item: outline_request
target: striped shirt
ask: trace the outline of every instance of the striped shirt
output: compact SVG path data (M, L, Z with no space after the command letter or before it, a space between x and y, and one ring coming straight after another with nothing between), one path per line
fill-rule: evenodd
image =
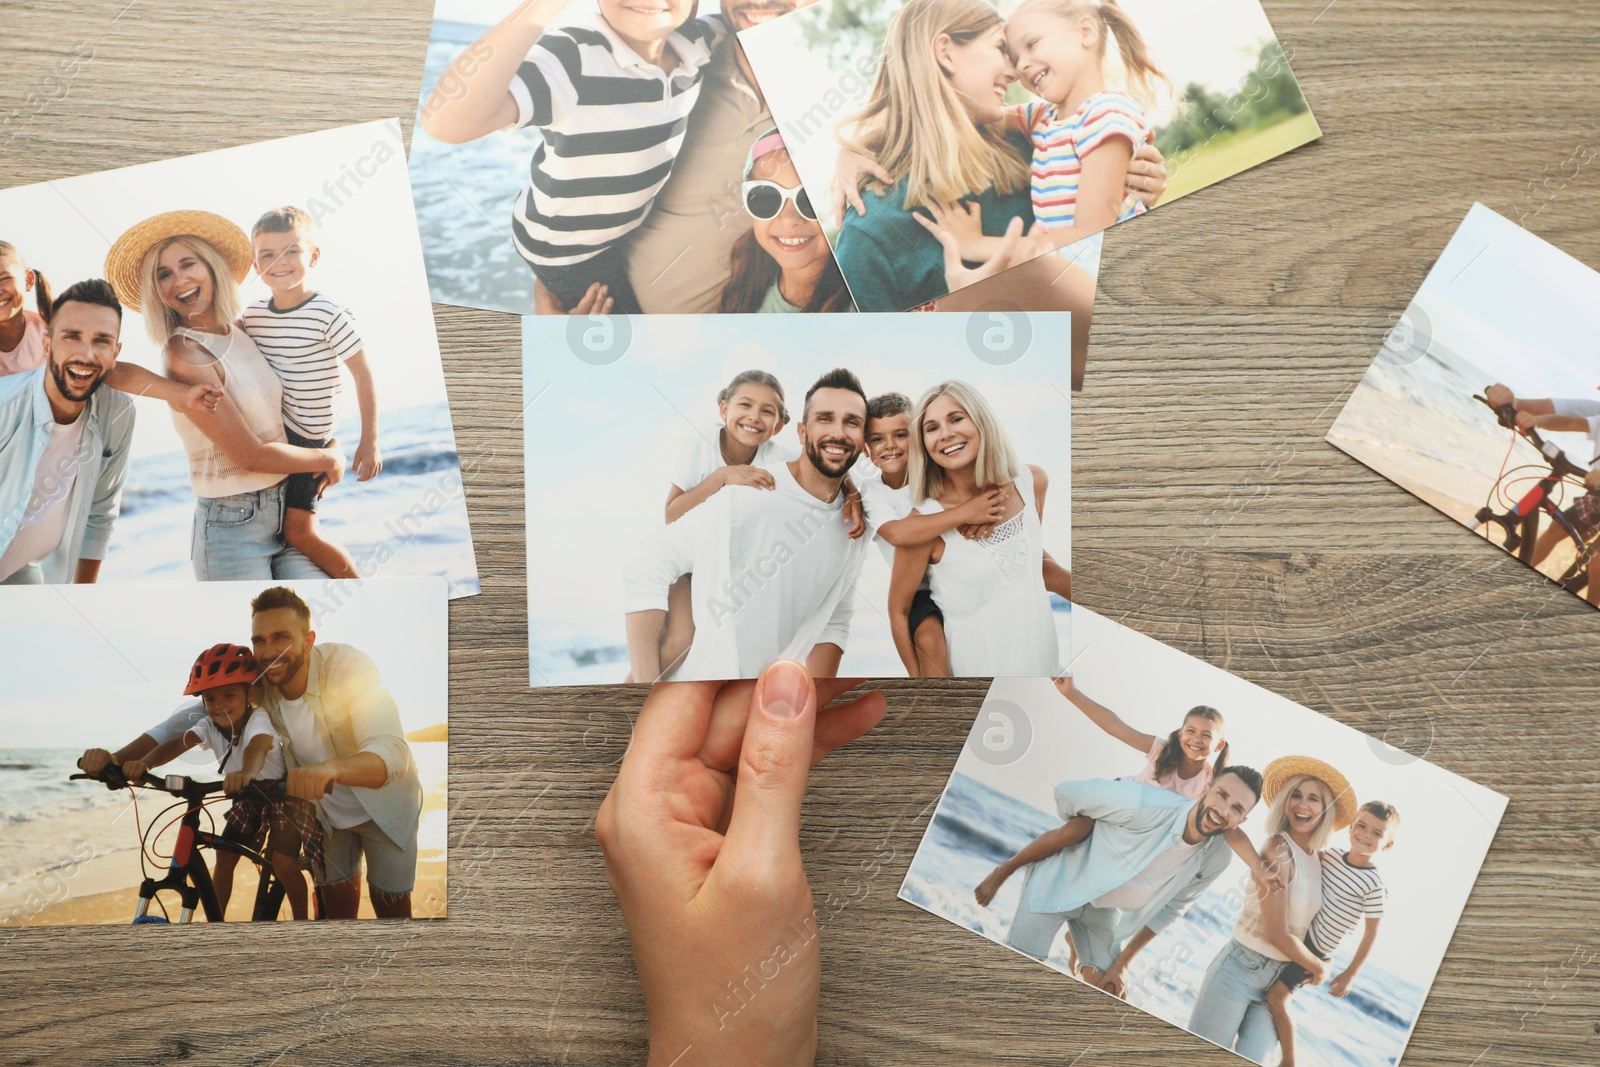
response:
M1055 106L1043 103L1025 104L1021 117L1032 138L1031 195L1035 220L1045 228L1061 228L1074 224L1083 159L1114 138L1125 138L1134 149L1148 137L1143 110L1133 98L1120 92L1100 92L1089 97L1068 120L1058 121ZM1125 192L1116 221L1124 221L1148 210L1133 194Z
M248 305L240 318L244 329L283 384L283 421L288 428L308 439L325 441L333 437L334 417L333 402L341 387L340 364L365 347L348 311L318 294L291 309L274 309L269 298Z
M1325 959L1331 957L1345 937L1365 918L1382 917L1387 892L1377 868L1352 866L1347 861L1348 849L1329 848L1318 853L1323 876L1322 908L1313 920L1308 931L1308 940L1312 948Z
M667 38L667 47L679 63L670 73L644 60L614 32L596 10L544 32L508 87L519 111L512 128L538 126L543 137L530 165L530 177L513 210L513 234L518 251L533 265L573 265L595 256L641 225L655 197L670 175L701 85L703 71L729 32L719 15L687 21Z

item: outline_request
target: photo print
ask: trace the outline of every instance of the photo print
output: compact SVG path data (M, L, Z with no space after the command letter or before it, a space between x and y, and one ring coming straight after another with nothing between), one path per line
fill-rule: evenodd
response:
M1486 207L1474 204L1326 435L1330 443L1595 606L1600 604L1600 347L1600 274Z
M0 583L163 579L232 580L441 576L455 597L479 591L462 476L411 200L399 120L370 123L0 191Z
M1080 607L1074 610L1075 659L1070 677L994 681L899 891L901 898L1257 1063L1394 1064L1399 1061L1505 809L1507 798Z
M821 222L858 307L864 311L901 311L957 290L962 274L945 270L946 246L968 263L990 259L1005 245L1007 258L1024 261L1056 252L1101 231L1317 139L1321 133L1257 0L1226 0L1201 6L1173 0L1026 0L999 8L984 0L820 0L813 5L738 34L813 203L824 209ZM1169 180L1156 194L1142 168L1159 160Z
M0 853L0 943L22 927L355 918L443 918L447 909L447 589L439 577L351 582L155 582L8 589L0 646L0 820L7 846Z
M656 13L641 13L615 0L527 3L504 0L437 0L409 164L434 301L519 314L854 312L857 308L831 251L827 205L809 193L733 31L750 29L809 0L737 0L724 4L674 0ZM1072 344L1076 381L1084 374L1099 252L1098 236L1048 263L1021 265L1013 252L947 264L932 236L937 282L922 299L882 310L1070 312L1074 317ZM961 300L934 299L966 286Z
M1051 675L1070 654L1070 392L1056 340L1071 331L1067 314L971 316L960 334L927 315L877 315L850 319L850 332L809 317L777 330L761 315L524 319L524 363L530 682L534 686L633 681L750 678L780 658L807 662L817 674L849 677Z

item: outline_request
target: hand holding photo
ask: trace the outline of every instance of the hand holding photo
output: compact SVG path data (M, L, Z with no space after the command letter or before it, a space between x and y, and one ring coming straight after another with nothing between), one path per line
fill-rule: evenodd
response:
M822 319L802 318L780 333L755 316L523 320L531 684L750 678L780 658L803 662L819 677L1037 675L1057 672L1070 638L1070 411L1065 366L1050 357L1050 339L1070 333L1068 315L991 314L968 317L966 334L953 337L930 315L869 316L851 320L854 356Z
M1600 361L1593 341L1600 329L1600 274L1483 206L1474 204L1327 434L1329 442L1595 606L1600 606Z
M1506 798L1079 607L1074 610L1074 672L1058 679L996 679L900 889L900 897L1258 1063L1397 1064L1504 811Z
M822 222L860 311L904 311L959 289L963 276L944 268L943 241L971 266L999 252L1013 219L1023 219L1023 242L1010 256L1018 263L1069 247L1091 235L1316 139L1320 133L1257 0L1192 5L1175 0L1026 0L1001 12L986 0L822 0L806 9L738 34L814 203L834 205Z

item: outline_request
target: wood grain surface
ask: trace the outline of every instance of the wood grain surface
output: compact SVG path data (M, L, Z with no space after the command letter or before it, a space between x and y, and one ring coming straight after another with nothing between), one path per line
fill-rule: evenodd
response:
M1600 263L1600 168L1553 180L1574 149L1600 143L1600 7L1594 0L1267 0L1325 136L1315 144L1113 232L1107 238L1086 390L1075 412L1075 569L1081 603L1510 796L1510 806L1404 1060L1411 1065L1600 1064L1600 615L1321 440L1394 319L1475 199L1512 217L1586 263ZM526 687L518 323L509 316L436 308L484 591L451 607L450 917L441 923L24 930L0 943L0 1063L626 1064L643 1062L645 1023L625 932L593 840L592 819L624 748L643 689L531 690ZM410 112L416 105L432 1L14 0L0 8L0 186L25 184ZM861 858L894 852L860 898L826 923L820 1064L1233 1064L1242 1061L896 900L896 890L980 701L985 684L891 683L885 725L815 773L802 838L817 895L858 895ZM68 93L34 115L31 94L75 48L93 48Z

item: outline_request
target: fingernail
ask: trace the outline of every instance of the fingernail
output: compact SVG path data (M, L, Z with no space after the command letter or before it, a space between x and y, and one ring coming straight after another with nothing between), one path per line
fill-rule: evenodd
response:
M780 661L769 668L763 677L760 691L762 707L766 714L775 718L795 718L799 716L809 696L809 678L804 667L792 661Z

